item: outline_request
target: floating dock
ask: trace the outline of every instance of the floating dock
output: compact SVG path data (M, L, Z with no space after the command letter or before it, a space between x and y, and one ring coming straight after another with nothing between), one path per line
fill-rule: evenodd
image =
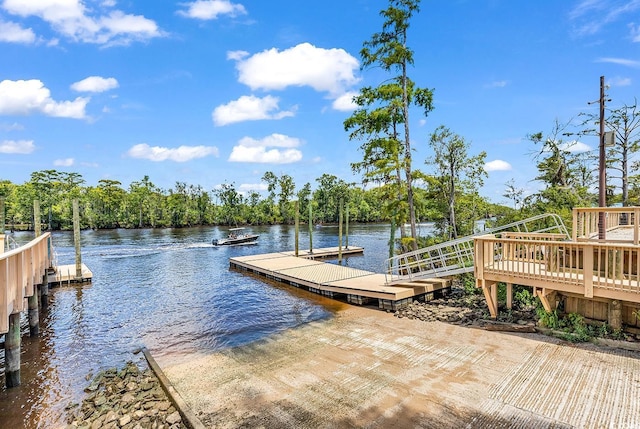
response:
M340 249L336 247L300 251L296 257L294 252L282 252L235 257L229 259L231 268L256 274L296 287L336 299L345 299L348 303L360 305L367 304L374 304L377 299L379 309L394 310L415 300L423 301L428 300L450 288L451 282L447 279L424 279L417 281L392 284L387 284L385 275L335 264L314 260L318 258L336 258L339 252L343 254L363 254L363 247L353 247Z
M51 286L60 286L74 284L84 284L92 282L93 274L87 266L83 263L81 266L81 276L76 276L76 264L55 266L48 272L48 281Z

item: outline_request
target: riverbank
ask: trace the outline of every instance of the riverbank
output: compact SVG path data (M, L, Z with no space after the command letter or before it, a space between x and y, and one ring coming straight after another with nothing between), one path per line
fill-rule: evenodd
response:
M514 426L541 428L640 427L640 379L631 375L640 373L640 355L636 352L596 347L592 344L576 345L543 335L496 332L444 323L397 318L392 314L366 308L350 307L329 320L307 324L259 342L217 353L194 355L177 363L168 357L158 361L172 384L205 426L222 428L251 427L279 428L418 427L444 428Z

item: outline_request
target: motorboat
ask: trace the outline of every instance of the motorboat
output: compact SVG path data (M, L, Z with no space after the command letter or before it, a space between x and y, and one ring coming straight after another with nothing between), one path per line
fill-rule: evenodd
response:
M260 235L245 233L243 228L233 228L230 229L227 237L218 239L213 239L211 243L215 246L231 245L250 244L255 244L259 236Z

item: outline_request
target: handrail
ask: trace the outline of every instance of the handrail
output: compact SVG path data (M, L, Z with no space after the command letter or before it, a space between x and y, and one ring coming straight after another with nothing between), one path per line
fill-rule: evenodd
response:
M53 251L51 235L47 232L22 246L0 254L0 333L8 333L9 315L26 310L25 298L33 295L36 290L35 285L41 284L45 272L51 265Z
M510 233L523 235L538 234L541 238L546 234L551 234L551 238L558 239L562 237L569 239L569 234L561 218L556 214L542 214L519 221L514 222L471 235L402 254L387 259L385 274L387 284L400 280L411 280L415 278L449 276L473 271L474 261L473 239L478 236L490 233Z
M605 217L605 231L610 231L622 228L633 228L633 236L632 240L635 245L640 244L640 207L582 207L573 209L573 218L572 241L585 240L594 240L598 239L600 213L604 213ZM623 241L632 241L628 239Z

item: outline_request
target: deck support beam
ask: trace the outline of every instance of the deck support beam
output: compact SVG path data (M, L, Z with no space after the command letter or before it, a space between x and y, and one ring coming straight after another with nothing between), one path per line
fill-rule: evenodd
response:
M506 283L506 301L507 309L511 310L513 307L513 284L511 283Z
M487 303L491 318L496 319L498 314L497 286L496 282L489 283L484 280L481 280L482 283L481 286Z
M555 301L556 291L544 288L538 288L534 287L534 296L538 296L546 312L551 312L556 309Z
M21 345L20 328L20 312L9 314L9 329L5 336L4 351L5 349L5 383L7 388L16 387L20 385L20 349Z

